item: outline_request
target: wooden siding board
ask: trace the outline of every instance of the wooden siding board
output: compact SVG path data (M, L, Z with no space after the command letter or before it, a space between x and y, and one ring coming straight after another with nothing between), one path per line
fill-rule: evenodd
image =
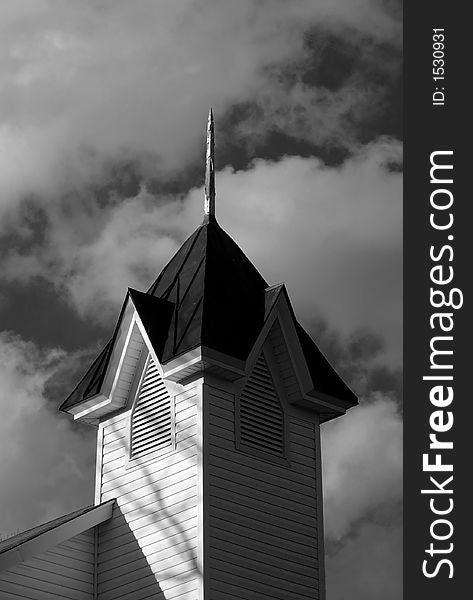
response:
M159 549L148 555L147 559L151 565L170 558L175 559L176 556L185 557L185 561L194 558L195 553L195 549L197 545L197 537L195 536L183 542L181 541L173 545L172 543L164 545ZM126 555L117 556L115 560L109 560L101 566L101 577L103 582L116 577L115 567L122 566L122 571L136 572L142 560L142 553L140 549Z
M288 525L307 529L312 528L316 529L317 525L317 520L314 514L305 515L295 510L293 504L284 507L280 502L270 502L271 498L258 499L257 501L253 496L245 495L240 492L236 494L228 492L227 490L215 488L211 501L213 506L223 505L230 502L243 512L245 512L246 507L264 512L268 514L284 520Z
M123 511L131 509L142 503L154 502L154 492L148 487L143 487L132 491L125 495L121 496L120 500L121 502L120 507ZM194 475L190 475L190 476L177 482L160 493L160 499L163 503L169 497L182 491L187 490L191 493L191 490L195 489L196 483L196 479Z
M250 481L245 484L236 483L227 478L221 477L217 477L223 481L215 483L216 477L212 481L216 495L228 493L238 501L238 498L243 497L245 501L249 497L255 499L255 503L261 501L265 505L279 507L287 512L294 513L293 518L297 518L298 515L310 519L317 518L314 515L314 507L312 504L308 505L299 503L294 503L293 499L284 498L279 495L272 494L260 495L257 501L255 498L255 490Z
M160 472L165 475L161 478L159 475L155 477L150 473L135 478L131 477L116 478L111 482L113 485L107 486L107 489L102 491L103 497L109 492L111 498L126 497L129 493L136 492L141 489L152 485L159 486L160 494L164 494L166 489L192 477L196 477L196 469L195 465L189 464L189 459L195 458L197 453L193 453L190 457L186 457L186 459L175 465L175 472L173 473L173 468Z
M253 489L255 497L263 497L264 494L272 495L276 498L282 498L290 501L295 499L291 490L280 487L275 484L269 484L260 480L255 473L241 475L236 473L227 472L223 469L213 468L209 468L209 473L211 482L214 486L219 484L219 480L224 479L238 485L245 485ZM300 495L297 499L297 504L301 506L305 506L315 511L315 496L313 499L308 495Z
M302 552L297 552L296 558L298 563L291 562L292 554L289 549L284 543L274 544L272 539L259 540L254 537L249 537L253 533L245 530L236 526L230 530L229 528L221 529L217 526L213 527L215 549L224 545L227 549L230 543L233 549L238 548L246 552L247 549L252 550L257 553L275 557L285 560L290 560L291 564L297 564L300 569L307 569L311 571L318 567L318 562L317 553L311 552L305 554Z
M319 596L317 590L307 590L307 593L300 594L297 590L284 588L279 587L279 581L275 581L274 585L267 584L267 578L260 578L257 572L253 572L235 567L236 574L233 573L232 566L220 561L213 568L212 584L214 589L225 589L223 582L230 585L235 590L241 590L241 598L246 592L246 598L250 600L266 598L269 600L308 600L318 600Z
M28 600L77 600L69 596L65 596L60 593L58 593L51 587L50 591L45 591L33 588L27 583L25 585L21 583L1 580L0 592L2 593L2 600L6 597L12 598L15 600L21 599Z
M157 581L154 575L150 574L143 579L138 580L119 589L108 590L100 593L100 600L117 600L123 598L138 600L150 597L159 600L170 600L180 595L192 593L196 588L194 568L190 570L182 573L177 577L166 578L162 581ZM158 590L163 594L161 595Z
M182 479L165 489L160 491L160 497L161 499L165 498L179 490L187 489L196 485L196 479L195 475L191 474L187 477ZM127 493L120 497L124 504L125 505L129 503L135 503L141 500L145 497L151 497L154 495L152 491L150 491L150 487L142 486L144 487L129 490ZM104 500L115 498L117 497L113 490L103 495Z
M269 492L273 487L276 494L279 487L284 487L288 495L297 494L298 499L315 507L315 495L313 491L315 487L315 479L306 476L299 475L300 479L296 481L286 473L278 473L277 470L271 471L270 468L276 466L269 464L268 460L268 464L258 465L260 467L251 469L251 478L257 478L261 484L266 484ZM229 460L224 457L220 457L212 456L209 461L209 472L218 474L227 469L231 469L232 476L240 476L244 478L249 468L247 464L243 461L235 460ZM281 484L276 483L274 479L278 479ZM304 478L304 483L301 483L301 478ZM267 470L263 469L267 466Z
M196 526L196 518L195 513L188 517L190 511L182 515L180 520L173 523L167 526L162 526L158 528L149 528L139 532L140 536L138 537L137 533L133 532L132 536L128 535L122 535L111 540L104 540L100 539L99 552L105 553L112 549L121 548L126 551L130 543L138 541L141 548L143 549L168 537L180 533L185 537L186 531L192 529Z
M231 550L222 548L216 548L211 550L211 557L216 561L225 562L230 565L242 568L249 572L256 571L261 575L263 581L269 581L277 583L279 587L283 587L278 581L282 579L287 586L287 590L292 591L300 586L301 593L310 593L317 588L317 572L314 568L310 574L296 573L290 569L290 563L286 561L276 560L272 557L253 554L249 552L245 555L235 552L234 546ZM275 579L275 572L279 576Z
M189 443L184 448L181 446L178 458L173 454L173 458L177 458L181 460L170 460L169 462L165 460L150 462L142 466L125 470L117 469L116 472L103 477L102 489L102 493L112 490L118 495L126 494L129 489L136 489L145 484L145 480L165 481L169 485L168 478L177 479L181 477L180 472L191 470L196 471L195 457L197 452L195 441L188 437ZM191 451L188 454L182 451L187 449Z
M185 523L195 515L195 502L188 507L180 510L173 511L171 514L167 511L162 511L159 517L155 519L151 518L145 521L141 520L127 524L112 530L111 532L103 532L101 539L104 548L109 544L114 544L115 541L119 546L120 541L124 536L128 536L131 527L137 539L143 539L148 535L153 533L158 529L163 532L169 527L173 527L175 522Z
M93 547L93 540L88 540L71 538L66 540L62 543L65 548L69 548L73 550L81 552L84 555L93 555L94 552Z
M51 581L54 581L54 586L59 590L64 589L63 596L69 593L80 596L81 593L91 593L93 590L92 582L89 577L86 578L73 569L65 569L58 567L45 569L43 565L39 565L35 560L25 563L19 564L9 570L9 574L5 572L6 580L8 575L21 577L26 581L30 581L32 589L41 589L48 591L51 587Z
M37 556L4 571L0 572L0 596L2 600L11 597L16 599L23 598L30 600L93 600L93 537L82 534L64 542Z
M297 472L289 466L280 466L269 461L265 461L263 464L257 463L252 455L247 455L242 452L235 452L219 445L219 455L211 456L210 463L216 467L226 468L230 468L239 474L251 466L252 470L261 480L270 483L274 483L274 477L282 482L285 481L287 486L291 486L292 491L313 497L313 486L315 486L315 471L313 470L311 474Z
M176 503L165 510L151 511L147 514L135 520L126 521L122 521L111 529L103 532L102 537L103 541L111 541L121 536L132 528L134 532L139 530L140 534L145 532L142 528L161 523L161 525L172 519L174 515L180 515L184 517L183 513L192 509L195 505L196 495L190 497L188 502L179 506L182 502Z
M170 579L174 580L184 574L195 571L195 561L194 557L188 558L177 554L164 560L160 560L149 563L134 571L129 571L106 581L102 580L100 588L100 594L105 596L106 592L117 590L121 593L126 589L135 588L139 585L143 585L147 576L156 579L154 574L150 572L150 568L155 567L159 574L159 586L165 585L165 582Z
M80 563L85 562L86 564L90 564L93 556L93 552L87 553L78 553L76 549L67 547L61 545L60 550L56 550L57 546L51 549L48 553L51 553L51 560L55 561L54 560L54 556L56 552L60 552L62 557L69 559L73 561L77 561ZM44 554L40 556L47 556Z
M156 592L156 583L152 582L148 585L144 586L139 589L134 591L132 596L132 600L172 600L176 599L183 600L197 600L198 596L196 595L197 585L192 578L190 581L184 582L166 591L166 595ZM114 600L120 598L124 598L130 600L130 596L115 595L110 598L110 600Z
M93 573L93 566L92 564L86 566L91 567L86 570L78 568L76 563L80 562L76 560L67 565L62 564L58 561L46 560L43 558L45 554L39 556L28 560L28 565L25 563L21 563L15 566L16 570L24 572L29 571L30 567L35 569L39 572L54 574L57 574L58 578L64 577L67 583L67 579L75 580L79 582L83 582L87 579L87 575Z
M46 566L55 565L59 567L71 569L85 573L92 574L94 570L93 563L89 560L84 560L76 556L72 557L68 556L64 553L57 553L53 550L49 550L48 552L43 554L33 560L39 561L37 565L44 564L46 570L47 570Z
M156 519L164 512L167 514L178 512L184 508L189 508L195 505L197 493L197 489L193 488L190 493L188 489L173 495L169 498L169 502L162 502L160 507L156 507L155 502L148 505L140 505L136 507L131 506L127 512L122 509L122 515L116 517L104 533L104 535L115 532L125 526L139 527L144 522Z
M142 563L143 557L143 550L139 547L131 547L124 549L117 549L99 554L98 569L101 575L105 580L116 576L117 569L120 572L130 564L136 565L138 561ZM197 527L186 530L186 538L183 542L181 532L168 537L160 542L156 542L153 548L149 553L148 556L158 555L164 552L174 552L174 548L178 548L186 547L186 552L191 551L193 552L196 546L197 534Z
M239 525L253 531L261 539L266 539L266 536L271 536L278 539L278 544L283 540L292 543L293 552L298 544L306 552L314 552L314 557L317 546L317 541L312 532L308 530L306 534L295 532L288 523L286 527L281 527L279 522L271 521L269 514L266 519L263 515L256 515L250 516L250 510L245 516L236 510L224 509L218 509L212 506L210 509L210 521L224 528L226 524L231 523Z

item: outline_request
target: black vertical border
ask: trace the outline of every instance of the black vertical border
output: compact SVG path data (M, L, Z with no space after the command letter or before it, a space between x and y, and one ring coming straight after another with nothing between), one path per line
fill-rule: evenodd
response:
M467 15L468 4L452 0L446 1L432 0L428 2L405 3L404 25L405 133L404 223L404 381L405 385L404 440L404 599L450 600L469 596L470 548L470 538L473 534L472 514L473 508L470 486L473 433L470 429L473 398L469 374L473 371L469 337L473 335L471 307L473 267L473 199L467 185L467 178L473 170L468 163L473 129L468 97L473 77L473 31ZM454 466L453 494L454 510L450 516L454 527L452 539L455 548L450 556L454 566L453 580L448 578L448 569L442 568L436 577L429 579L422 574L422 561L429 557L425 552L431 541L429 529L434 517L429 508L429 497L419 493L428 483L428 476L422 472L422 454L428 451L429 437L429 416L433 408L428 400L431 383L422 381L422 376L427 374L430 354L429 342L433 334L428 319L433 311L429 305L430 269L429 249L432 244L445 244L446 232L436 232L429 226L431 184L429 175L431 151L454 150L454 205L453 248L454 286L461 288L464 295L464 306L459 310L454 310L454 400L452 405L455 419L451 437L455 447L450 453ZM432 28L445 28L445 85L446 99L444 107L432 107L433 80L432 65Z

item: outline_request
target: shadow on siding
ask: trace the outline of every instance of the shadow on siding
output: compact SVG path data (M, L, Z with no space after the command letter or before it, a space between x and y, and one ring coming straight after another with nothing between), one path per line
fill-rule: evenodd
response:
M139 498L134 500L132 509L135 516L152 518L143 527L151 527L155 532L147 534L151 536L166 528L166 538L169 544L150 556L150 550L146 554L140 546L133 531L128 524L124 513L118 504L115 505L112 520L100 525L99 566L98 572L99 596L105 600L114 600L116 596L136 600L152 598L156 600L167 600L177 595L187 599L186 592L192 594L197 587L201 574L196 555L196 545L181 520L181 512L192 506L192 512L197 513L197 499L184 498L177 505L169 506L169 501L162 497L161 483L152 473L147 465L143 465L140 470L149 490L154 495L152 504ZM196 444L194 448L188 448L179 451L179 455L193 462L194 453L202 451ZM116 545L101 541L117 534ZM172 462L177 453L172 453L166 458ZM194 494L196 490L194 481Z
M98 598L112 600L117 597L138 600L148 598L152 598L156 600L167 600L150 566L131 529L126 525L125 532L120 535L120 546L110 549L102 549L99 542L98 557ZM119 507L115 505L113 518L100 526L100 534L106 533L114 523L116 518L122 518L126 522Z

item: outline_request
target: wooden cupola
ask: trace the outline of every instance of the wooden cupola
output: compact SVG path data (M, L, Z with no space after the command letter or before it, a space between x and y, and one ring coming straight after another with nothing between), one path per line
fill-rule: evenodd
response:
M204 600L324 598L324 578L320 424L341 415L358 403L354 394L341 379L296 318L284 284L269 285L237 245L218 224L215 213L214 128L211 112L207 132L207 151L203 223L183 244L146 293L128 289L112 338L59 409L98 428L95 505L114 500L113 517L97 526L96 598L103 600L110 598Z

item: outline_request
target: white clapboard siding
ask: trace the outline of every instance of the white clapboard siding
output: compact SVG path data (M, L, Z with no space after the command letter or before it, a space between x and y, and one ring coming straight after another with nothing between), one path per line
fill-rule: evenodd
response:
M314 423L296 418L286 406L288 461L265 459L236 443L235 417L237 409L233 395L206 385L204 399L208 404L208 540L207 544L208 600L240 599L257 600L313 600L319 598L319 574L318 569L315 434ZM255 376L252 389L259 398L269 393L268 378L260 376L261 388Z
M132 457L142 456L152 451L171 446L172 442L173 412L173 403L153 358L149 358L136 403L132 411L131 422L131 453Z
M198 438L197 407L200 389L196 386L176 395L171 399L155 365L150 362L144 377L139 395L144 401L143 410L138 412L136 435L144 435L152 450L130 456L130 411L103 424L100 499L117 498L112 518L99 527L98 560L98 590L100 600L117 600L122 599L145 600L149 598L160 600L197 600L199 596L199 575L197 565L198 531ZM158 402L166 396L173 407L172 424L173 444L160 444L161 427L154 427L162 412ZM151 408L146 403L152 397L154 404Z
M273 382L272 377L263 354L261 354L257 360L238 400L238 420L239 444L261 451L278 456L284 456L284 413Z
M0 599L5 600L93 600L94 584L94 534L92 529L60 544L37 556L8 569L0 572Z

